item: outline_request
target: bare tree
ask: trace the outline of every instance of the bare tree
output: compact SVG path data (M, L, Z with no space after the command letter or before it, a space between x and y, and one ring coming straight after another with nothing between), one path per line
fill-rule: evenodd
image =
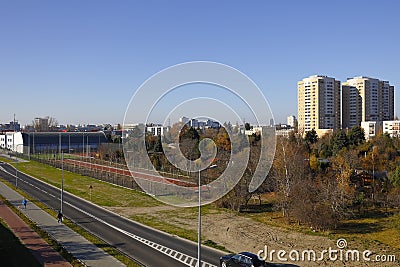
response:
M275 191L278 201L277 205L281 210L284 217L288 218L291 203L291 199L296 192L297 191L293 191L293 185L301 182L309 174L309 168L307 160L307 154L305 144L296 139L292 141L284 137L280 137L277 143L274 162L268 178L275 179L276 186Z

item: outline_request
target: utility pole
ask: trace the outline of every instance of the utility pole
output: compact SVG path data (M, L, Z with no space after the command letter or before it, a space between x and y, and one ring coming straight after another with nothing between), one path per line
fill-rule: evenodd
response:
M61 154L61 164L62 174L61 191L61 200L60 207L61 205L60 209L62 215L63 212L63 203L64 187L64 163L63 165L64 158L63 151Z

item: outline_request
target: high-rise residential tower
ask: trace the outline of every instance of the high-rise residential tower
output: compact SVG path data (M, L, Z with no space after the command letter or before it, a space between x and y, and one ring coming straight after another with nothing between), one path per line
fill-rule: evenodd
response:
M341 126L341 116L340 93L340 81L338 81L333 78L325 76L315 75L304 79L298 82L298 128L299 132L304 133L309 131L315 129L318 134L331 130L339 129Z
M342 86L342 128L351 128L355 126L360 126L361 122L370 121L374 121L393 120L394 116L394 87L389 84L389 82L367 77L360 76L360 77L349 78Z

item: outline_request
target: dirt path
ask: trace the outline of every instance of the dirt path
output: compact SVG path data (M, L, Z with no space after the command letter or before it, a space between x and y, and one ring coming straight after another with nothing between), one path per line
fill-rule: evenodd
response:
M58 253L20 218L8 207L0 200L0 214L3 219L14 233L21 241L31 252L41 265L48 267L71 267L71 265Z

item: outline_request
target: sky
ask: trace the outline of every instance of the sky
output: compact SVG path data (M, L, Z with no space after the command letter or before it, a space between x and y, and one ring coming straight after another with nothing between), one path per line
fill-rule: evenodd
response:
M129 103L136 90L148 79L164 69L177 64L194 61L211 61L228 65L247 75L261 90L268 102L276 122L286 123L287 115L297 115L297 81L314 74L331 76L343 82L349 77L367 76L389 81L395 88L395 114L400 115L400 98L398 93L400 86L400 15L400 1L295 1L112 1L92 0L50 1L12 1L0 0L0 124L12 121L15 112L18 121L23 125L30 124L35 117L52 116L61 124L122 123ZM163 120L164 113L153 119Z

